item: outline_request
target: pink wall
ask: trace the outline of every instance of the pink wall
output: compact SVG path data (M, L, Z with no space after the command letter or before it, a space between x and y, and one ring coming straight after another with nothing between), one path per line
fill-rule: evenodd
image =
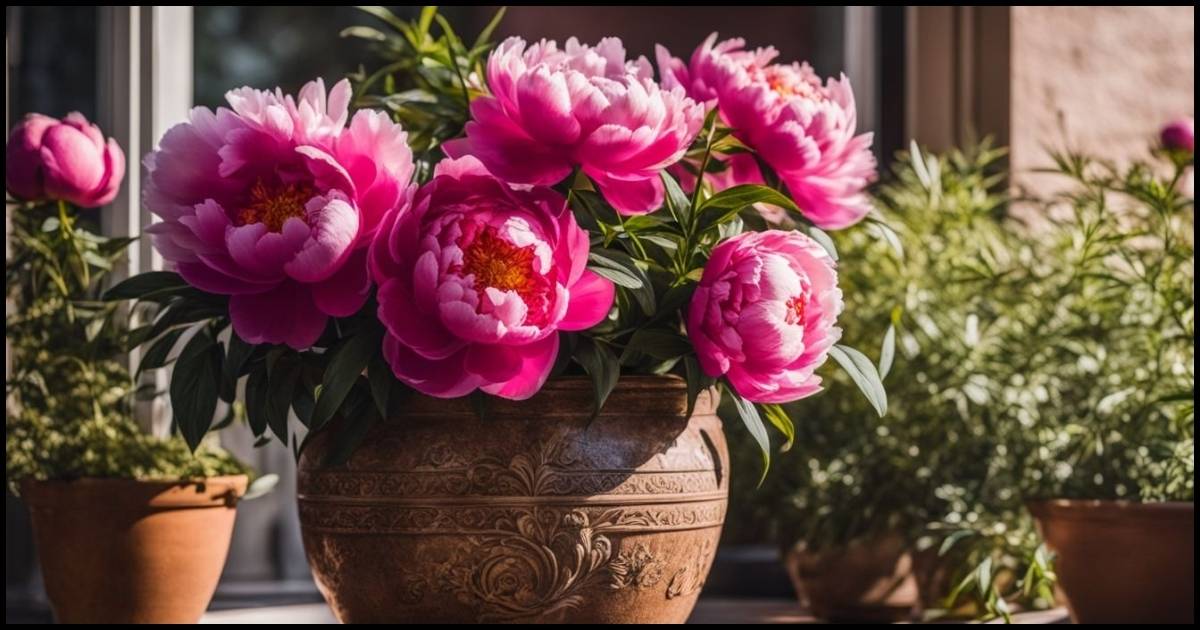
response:
M1064 146L1064 139L1073 147L1122 161L1144 154L1147 140L1154 137L1161 124L1171 118L1194 113L1194 6L1182 7L1013 7L1011 17L1012 84L1011 89L1011 154L1017 185L1038 186L1038 179L1027 170L1047 163L1044 145Z

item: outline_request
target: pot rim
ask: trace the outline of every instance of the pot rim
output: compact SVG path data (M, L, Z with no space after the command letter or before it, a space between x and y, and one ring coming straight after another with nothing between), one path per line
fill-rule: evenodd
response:
M1194 519L1195 502L1172 501L1146 502L1123 500L1049 498L1026 501L1026 508L1037 520L1050 518L1083 521L1108 521L1122 519Z
M239 474L187 479L165 480L148 480L129 478L84 477L73 479L50 479L46 480L24 479L19 482L22 500L33 506L47 506L60 505L81 494L94 498L102 496L127 498L142 503L137 497L144 497L144 505L154 508L178 508L234 506L245 495L249 482L249 474Z

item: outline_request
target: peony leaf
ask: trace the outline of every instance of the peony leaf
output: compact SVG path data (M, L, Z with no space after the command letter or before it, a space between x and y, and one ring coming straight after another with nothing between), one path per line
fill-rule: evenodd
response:
M763 461L763 468L758 483L760 487L765 478L770 464L770 444L768 434L754 403L743 399L732 387L726 384L725 392L733 401L740 417L759 447Z
M195 451L212 424L219 393L222 357L221 347L207 327L201 327L185 346L175 366L169 390L175 424L191 450Z
M782 406L777 404L762 404L761 407L769 422L784 434L786 441L780 448L781 453L789 451L793 445L795 437L795 427L790 417Z
M572 356L587 372L591 378L594 387L595 403L592 419L598 416L604 404L618 382L620 369L619 361L617 357L605 343L586 337L580 336L573 352Z
M673 359L690 353L693 349L691 343L684 337L675 331L659 329L638 329L632 336L626 348L638 351L657 359L664 360Z
M102 299L106 301L119 301L135 299L139 300L169 295L190 287L178 273L167 271L152 271L133 276L117 284L105 292Z
M363 374L372 358L379 350L381 338L378 330L373 329L361 332L351 337L334 350L324 372L320 394L316 401L309 426L310 430L319 430L338 412L354 384Z
M887 398L879 374L875 366L864 354L853 348L838 343L830 349L829 353L852 379L862 392L868 401L882 418L886 413L887 407Z
M699 231L710 230L734 219L741 210L757 203L765 203L781 207L790 212L799 214L800 210L790 198L776 190L766 186L754 184L743 184L720 191L701 204L697 211L697 227Z

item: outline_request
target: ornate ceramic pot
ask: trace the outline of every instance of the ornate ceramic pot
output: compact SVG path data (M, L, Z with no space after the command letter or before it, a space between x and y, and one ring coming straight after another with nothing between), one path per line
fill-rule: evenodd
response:
M314 437L300 461L298 500L305 548L319 588L342 622L559 622L626 623L683 622L689 616L712 562L726 510L728 486L728 454L715 409L715 396L702 393L691 418L686 417L686 386L673 377L623 377L598 418L591 420L592 390L588 379L552 379L535 397L521 402L491 400L482 420L468 401L412 396L400 416L375 426L347 464L324 468L329 434Z

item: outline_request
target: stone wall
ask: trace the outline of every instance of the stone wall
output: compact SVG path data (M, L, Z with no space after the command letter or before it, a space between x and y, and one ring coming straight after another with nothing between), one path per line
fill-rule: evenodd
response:
M1025 7L1011 8L1011 157L1017 185L1043 190L1047 183L1027 171L1047 163L1045 145L1070 146L1121 161L1144 155L1149 139L1154 138L1160 126L1170 118L1194 114L1194 7Z

